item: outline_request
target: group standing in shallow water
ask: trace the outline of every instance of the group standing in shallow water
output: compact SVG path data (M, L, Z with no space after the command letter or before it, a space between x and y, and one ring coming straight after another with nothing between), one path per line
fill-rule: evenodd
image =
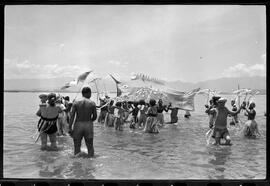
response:
M255 102L247 103L244 101L240 107L241 108L237 108L233 99L231 103L233 107L231 112L226 106L225 108L225 104L227 100L218 96L213 96L211 100L210 101L210 106L205 104L206 110L205 112L209 115L209 127L211 132L211 136L215 139L214 145L218 145L221 144L221 139L225 139L225 145L229 145L231 144L231 140L228 129L227 128L227 117L230 116L232 117L232 122L231 120L230 125L234 125L239 124L238 117L238 115L242 109L246 111L245 115L248 117L248 121L246 122L242 128L242 133L243 131L244 136L254 138L261 135L258 129L258 126L255 120L256 111L254 110L255 106ZM248 109L245 107L248 106Z
M94 131L93 123L97 118L97 108L100 108L100 114L98 118L98 123L104 123L106 127L114 127L116 130L123 131L125 122L130 122L128 126L132 129L141 129L146 133L159 133L159 128L165 125L163 111L167 112L171 109L171 119L170 124L179 122L177 115L179 108L173 108L170 103L168 106L164 105L161 99L156 104L156 100L152 99L147 103L143 100L131 102L125 102L116 101L116 103L107 96L100 100L100 106L96 106L94 102L90 100L91 96L91 91L90 87L84 87L82 90L82 98L71 102L69 101L69 97L62 97L52 93L48 94L42 94L39 96L41 101L36 115L40 117L38 124L39 137L41 140L41 150L57 150L57 135L66 135L68 132L73 139L74 145L74 155L80 154L81 142L83 138L84 138L88 151L88 157L94 157L94 149L93 145ZM231 140L229 132L227 128L227 117L231 115L232 119L229 125L236 125L239 121L237 116L241 110L246 110L245 114L248 118L248 121L244 124L243 133L246 137L255 138L261 135L258 128L258 125L255 120L256 113L254 102L247 103L243 102L241 107L237 108L234 100L230 103L233 107L231 112L225 105L227 100L218 96L213 96L210 101L210 105L205 105L207 114L209 115L209 133L211 137L215 139L214 145L222 144L220 140L225 139L225 145L231 145ZM51 143L51 147L47 147L47 138L49 137ZM187 111L184 117L189 119L190 113ZM127 121L130 114L131 116L131 121Z

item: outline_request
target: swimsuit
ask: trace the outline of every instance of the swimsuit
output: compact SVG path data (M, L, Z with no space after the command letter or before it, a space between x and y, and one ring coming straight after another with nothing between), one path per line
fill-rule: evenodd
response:
M38 130L39 132L43 132L47 134L52 134L56 132L57 132L57 127L56 123L57 123L58 116L54 118L50 119L49 118L45 118L41 116L41 117L38 123Z

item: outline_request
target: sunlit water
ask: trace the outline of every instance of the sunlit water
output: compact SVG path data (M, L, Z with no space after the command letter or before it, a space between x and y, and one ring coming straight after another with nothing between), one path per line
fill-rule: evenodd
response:
M205 97L201 95L195 96L195 111L191 113L191 119L185 119L183 110L178 112L179 121L177 125L168 124L161 128L159 134L148 134L144 133L140 130L130 130L127 123L123 131L117 131L113 128L107 128L96 122L94 124L94 145L96 157L89 159L72 157L73 149L73 143L71 138L67 136L58 138L58 145L61 150L53 152L40 151L40 141L35 144L32 137L36 130L38 118L35 114L39 105L38 93L4 93L4 168L3 172L5 178L25 178L94 179L258 179L264 179L266 175L266 118L264 115L266 108L266 96L262 95L255 97L257 114L256 119L262 135L259 139L247 139L239 134L239 129L233 127L229 127L229 131L232 139L233 146L214 146L206 144L205 134L208 130L208 118L204 111ZM240 118L242 122L246 121L246 117L244 117L242 112ZM165 116L165 121L170 121L169 112ZM77 94L67 94L73 99ZM86 152L86 148L83 141L82 150ZM225 95L229 100L232 96ZM228 102L226 106L230 108ZM97 99L93 97L94 102Z

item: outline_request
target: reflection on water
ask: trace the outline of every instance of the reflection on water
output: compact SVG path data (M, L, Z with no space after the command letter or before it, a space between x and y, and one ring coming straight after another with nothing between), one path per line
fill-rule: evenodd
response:
M212 156L209 160L208 162L213 165L214 168L215 166L216 174L216 178L221 179L225 179L224 174L226 167L225 165L228 159L230 159L230 155L232 154L231 150L231 146L226 146L226 147L221 146L219 147L213 148L209 148L209 155Z
M86 158L74 158L73 153L73 140L68 136L58 137L58 143L59 151L40 151L40 142L35 144L32 137L35 132L38 119L35 115L38 103L38 99L33 101L33 97L38 97L33 93L21 93L15 94L9 93L5 93L4 118L4 177L34 178L85 179L252 179L257 178L264 179L266 174L266 120L263 114L265 107L265 97L260 97L257 106L257 115L256 120L259 125L262 135L259 139L247 139L239 135L239 129L235 127L228 127L233 145L231 146L216 146L206 145L205 133L208 131L208 117L204 113L204 106L205 100L196 95L195 104L196 111L191 113L191 119L186 119L183 117L184 113L179 112L179 121L177 125L168 124L161 128L159 134L146 134L141 130L136 130L130 129L127 123L123 131L117 131L113 128L108 128L94 122L94 137L95 157L90 159ZM165 115L165 121L169 121L170 112ZM82 151L87 152L86 147L83 140ZM245 117L241 115L241 120L246 121ZM20 99L23 95L24 99Z

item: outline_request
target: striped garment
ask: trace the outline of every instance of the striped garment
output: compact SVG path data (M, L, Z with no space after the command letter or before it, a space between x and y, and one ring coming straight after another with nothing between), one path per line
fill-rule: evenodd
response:
M41 117L38 123L38 131L41 133L52 134L56 132L57 132L57 127L56 123L57 123L58 116L54 118L51 119L45 118L41 116Z

